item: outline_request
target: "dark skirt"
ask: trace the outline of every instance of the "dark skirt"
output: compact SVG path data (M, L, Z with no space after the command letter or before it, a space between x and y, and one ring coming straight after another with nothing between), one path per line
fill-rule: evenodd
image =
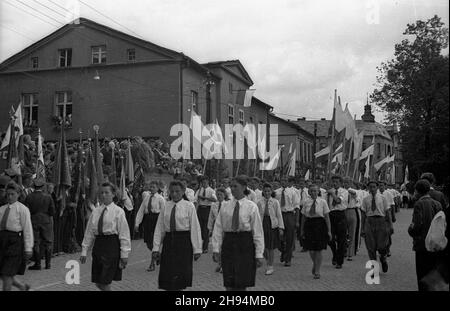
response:
M17 275L24 275L26 267L25 259L24 254L24 244L22 232L0 231L0 275L5 276L11 277Z
M161 255L161 259L158 282L160 289L169 290L180 290L192 286L193 270L193 249L190 236L190 231L176 231L174 232L166 232L163 243L163 247Z
M144 241L149 249L152 250L153 248L153 243L154 233L157 222L159 215L159 213L153 213L149 213L144 215L143 221Z
M272 225L270 217L271 216L265 215L263 219L263 223L264 241L265 249L272 250L277 248L278 246L279 239L278 238L278 228L272 228Z
M224 236L221 253L221 258L223 273L224 286L228 288L243 288L255 286L256 265L255 252L255 246L253 240L253 236L251 232L226 232Z
M324 217L313 217L315 218L306 217L304 225L304 235L305 233L304 247L306 250L313 251L318 251L327 249L328 237L328 231L326 223Z
M92 254L93 259L92 262L92 282L105 285L111 284L112 281L118 281L122 280L122 271L119 267L120 257L120 243L118 235L97 235L95 238Z

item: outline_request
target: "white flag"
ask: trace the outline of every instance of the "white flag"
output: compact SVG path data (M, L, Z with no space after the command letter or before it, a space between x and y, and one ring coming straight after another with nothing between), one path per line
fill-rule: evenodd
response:
M288 172L288 176L295 176L296 166L296 151L295 148L291 156L289 164Z
M280 153L281 149L279 149L275 155L268 163L263 163L265 164L261 165L261 168L259 169L264 170L273 170L277 168L280 156Z
M390 163L394 161L394 155L390 156L388 156L383 159L375 164L374 167L376 171L379 171L384 164L386 164Z
M15 122L14 123L15 128L19 128L18 135L16 135L16 146L18 145L20 136L24 134L23 128L22 107L22 103L20 102L17 108L14 113ZM8 127L7 131L1 145L0 150L4 149L5 147L9 145L9 142L11 134L11 123ZM12 107L12 108L14 112L14 108Z
M314 154L315 158L318 158L326 155L329 154L329 150L330 150L329 146L328 146L323 149Z
M244 107L250 107L251 105L252 98L254 93L255 93L255 90L249 89L245 91L244 103Z
M310 179L310 170L308 169L306 173L304 178L305 180L306 181Z

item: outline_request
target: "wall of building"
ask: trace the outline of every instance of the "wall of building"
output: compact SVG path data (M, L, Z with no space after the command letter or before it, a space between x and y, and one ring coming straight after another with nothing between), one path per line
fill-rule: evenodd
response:
M55 93L61 91L72 91L73 103L73 127L67 131L67 139L77 139L79 128L86 135L93 132L92 126L97 123L100 127L100 136L126 137L130 135L160 137L169 140L169 132L172 125L178 122L180 108L179 97L179 76L180 64L143 64L123 66L106 66L99 71L100 80L94 80L95 70L87 68L36 72L31 75L22 73L8 74L0 74L0 129L6 130L8 122L8 112L12 104L16 106L22 93L37 93L39 102L39 126L44 137L48 140L55 140L59 137L51 118L56 113L55 106Z

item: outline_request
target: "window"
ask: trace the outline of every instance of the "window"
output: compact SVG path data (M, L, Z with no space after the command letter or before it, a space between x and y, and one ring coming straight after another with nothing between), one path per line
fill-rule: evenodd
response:
M135 61L136 59L136 53L135 49L128 49L127 52L127 57L128 61Z
M244 115L244 111L243 110L239 110L239 123L243 125L245 125Z
M194 112L198 113L198 93L194 91L191 91L191 106Z
M32 57L31 60L31 67L34 69L39 67L38 57Z
M378 154L377 152L377 158L381 158L381 145L379 142L377 145Z
M106 63L106 45L101 45L103 46L93 46L92 49L92 64L101 64Z
M69 67L71 66L72 54L72 49L60 49L59 51L58 49L59 61L58 63L59 67Z
M234 106L232 104L228 104L228 123L230 124L234 124Z
M229 84L229 93L232 93L233 91L233 86L231 82Z
M31 93L27 94L23 94L22 96L23 110L23 125L26 126L37 126L38 124L38 104L37 93Z
M57 92L56 95L56 116L62 118L62 119L66 118L66 124L72 125L72 93L70 92Z
M366 142L365 144L363 141L362 146L362 151L366 150L367 148Z

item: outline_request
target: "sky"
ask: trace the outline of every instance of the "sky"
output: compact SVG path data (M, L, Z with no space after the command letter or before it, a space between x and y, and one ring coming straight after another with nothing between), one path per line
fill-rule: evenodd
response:
M448 28L449 20L449 0L231 0L224 1L212 0L80 0L0 0L0 62L13 55L77 17L81 16L176 51L186 54L200 63L216 61L239 59L246 69L254 82L255 96L274 107L274 112L285 118L292 120L303 116L308 119L331 118L335 88L344 107L347 102L352 115L356 113L358 120L363 113L368 93L372 92L375 87L377 68L380 64L393 58L395 44L401 42L407 24L420 20L426 20L438 14ZM383 113L379 111L374 113L378 122L382 121Z

